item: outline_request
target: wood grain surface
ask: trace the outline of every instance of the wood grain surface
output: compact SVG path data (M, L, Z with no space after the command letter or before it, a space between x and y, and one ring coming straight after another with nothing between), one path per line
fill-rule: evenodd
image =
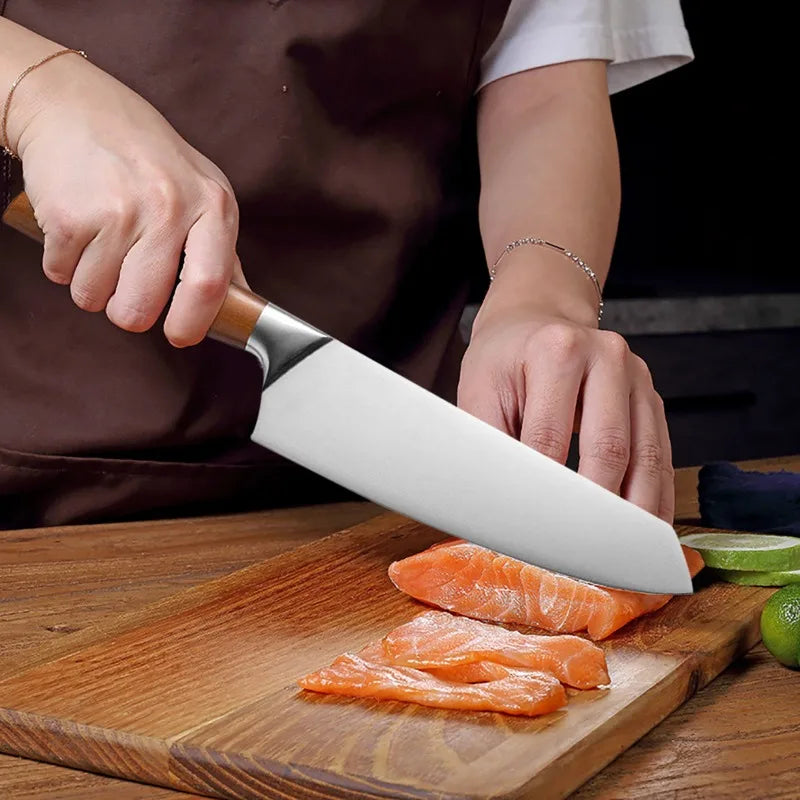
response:
M2 222L12 228L34 240L44 243L44 236L35 218L33 209L27 196L24 192L12 199L2 216Z
M209 330L209 337L240 348L245 347L267 302L266 300L247 290L230 284L227 291L226 296Z
M301 512L291 509L214 517L0 532L0 677L24 666L29 658L37 657L89 627L188 587L307 543L375 516L381 509L373 504L351 502L304 507Z
M185 520L129 524L117 527L95 526L0 532L0 660L12 664L43 645L73 636L69 629L96 624L127 609L134 609L180 588L232 570L265 556L257 553L274 536L289 548L296 529L298 544L360 520L338 518L340 511L350 503L327 507L305 507L285 511L235 515L215 520ZM682 800L798 797L796 774L800 774L800 727L787 720L786 709L797 708L800 674L782 667L759 645L620 756L573 795L580 800ZM0 754L0 796L5 800L179 800L198 796ZM676 519L697 521L696 467L676 472ZM800 469L800 456L746 462L751 469ZM71 560L61 560L62 545L71 545ZM199 522L205 534L197 544L193 531ZM375 515L375 507L368 507L360 519ZM15 631L11 642L4 636L12 623ZM45 596L39 597L38 583L48 587ZM14 553L14 565L5 566L8 553ZM20 569L27 576L11 583ZM129 570L132 558L136 565L135 575ZM210 571L204 575L204 560Z
M295 678L376 637L415 614L419 606L393 588L385 574L389 561L423 549L442 535L392 514L187 591L66 640L62 648L31 659L0 683L0 750L221 797L560 797L570 793L757 641L757 616L769 590L713 584L626 628L607 645L613 690L580 693L564 711L536 720L508 718L504 715L437 711L410 705L323 697L298 692Z
M800 675L780 666L762 647L758 647L736 662L707 688L673 714L647 736L574 794L575 800L615 800L619 798L647 798L651 800L690 800L710 798L721 800L796 800L800 795L800 728L797 722L797 710L800 703Z
M375 516L381 509L371 503L351 502L215 517L11 531L0 531L0 678L39 652L62 648L63 642L108 619L149 604L175 592L312 541ZM195 796L0 754L0 798L14 800L156 800Z

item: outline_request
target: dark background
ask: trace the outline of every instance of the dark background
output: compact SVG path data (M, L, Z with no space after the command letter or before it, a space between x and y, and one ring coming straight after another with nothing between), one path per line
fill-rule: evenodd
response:
M791 125L786 106L769 106L767 89L776 79L755 48L752 13L736 12L746 4L684 0L682 7L695 54L694 62L611 97L619 144L623 184L623 204L614 267L606 290L616 296L639 296L776 291L800 291L800 272L778 256L782 234L761 227L756 206L768 199L757 189L767 150L776 144L773 127Z
M682 7L695 54L695 62L612 97L622 168L623 199L619 233L606 293L610 319L648 363L668 410L676 467L724 459L741 459L800 453L800 266L792 256L794 227L780 224L770 202L781 190L766 191L767 162L780 161L779 131L790 126L785 107L770 101L766 88L775 83L775 67L758 52L757 10L749 4L684 0ZM653 309L656 323L627 319L628 308ZM708 297L702 309L695 302Z

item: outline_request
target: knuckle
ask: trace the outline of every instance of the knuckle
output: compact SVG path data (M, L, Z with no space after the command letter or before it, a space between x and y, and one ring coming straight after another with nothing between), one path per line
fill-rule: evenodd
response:
M637 373L648 388L653 389L653 381L652 374L646 362L638 355L631 353L630 357L633 370Z
M660 478L662 474L663 458L663 449L661 443L654 439L639 442L635 449L633 456L634 463L646 473L650 477L654 479Z
M130 198L123 195L116 195L107 201L100 216L101 224L103 228L111 228L115 231L129 231L133 226L135 218L135 207L133 202Z
M602 344L606 357L618 364L625 364L628 360L630 356L629 347L623 336L613 331L601 331L602 340Z
M229 282L222 274L210 273L205 275L187 277L182 282L188 291L197 298L202 301L215 301L222 297L228 288Z
M47 253L44 258L42 264L43 271L45 275L51 282L63 285L69 284L71 277L71 271L66 263L61 259L51 253Z
M206 202L211 211L224 219L229 223L238 218L238 211L236 202L232 194L228 188L213 180L210 180L205 183L204 192Z
M43 230L48 244L54 243L58 246L68 246L77 239L79 232L79 223L75 216L65 208L57 207L41 211L41 215Z
M591 444L588 456L609 470L616 472L624 471L629 464L631 455L629 442L625 432L619 429L610 428L603 431Z
M93 312L102 310L104 306L102 301L89 285L77 284L73 282L70 287L70 293L74 304L83 310Z
M555 358L561 361L573 361L581 356L584 345L584 334L577 328L566 324L552 323L541 329L529 342L530 347L535 349L544 348Z
M112 308L108 309L107 316L117 327L130 332L144 332L152 326L156 313L143 302L127 300L125 301L116 301Z
M538 451L549 455L560 456L565 455L569 448L570 435L559 426L549 423L537 423L530 427L525 436L525 442Z
M184 208L180 192L174 181L166 176L159 176L151 182L151 205L161 220L170 221L182 216Z

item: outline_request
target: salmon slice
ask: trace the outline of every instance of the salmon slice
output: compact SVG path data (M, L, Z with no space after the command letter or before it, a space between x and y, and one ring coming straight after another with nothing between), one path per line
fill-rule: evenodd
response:
M453 682L414 668L393 666L370 661L357 654L345 654L335 659L331 665L301 678L298 682L303 689L322 693L410 702L425 706L450 709L480 711L497 711L515 715L536 716L549 713L565 705L567 701L566 693L560 682L553 676L543 673L495 665L491 673L497 677L482 683Z
M605 654L600 647L578 636L553 636L524 634L493 625L440 611L429 611L418 615L409 622L396 628L383 639L383 651L389 663L428 670L446 667L461 667L480 662L487 662L542 671L553 675L563 683L576 688L586 689L609 683Z
M384 650L383 640L368 644L357 653L360 658L373 663L384 665L393 666L393 663Z
M508 676L508 668L502 664L491 661L476 661L468 663L450 665L434 668L425 668L424 671L442 679L459 683L477 683L495 680ZM390 666L408 666L395 663L387 654L384 647L384 639L368 645L358 652L358 656L369 662ZM539 671L514 668L521 673ZM445 612L431 612L451 616Z
M462 683L481 683L500 679L506 675L508 668L495 662L487 661L479 661L465 664L426 669L425 672L444 680ZM535 670L515 669L519 673L535 672Z
M661 608L671 599L672 595L653 595L601 587L539 568L462 540L455 540L438 544L422 552L390 564L389 577L400 590L421 601L469 617L497 622L521 624L561 633L587 632L593 640L603 639L637 617ZM682 547L693 577L703 566L702 558L696 551Z

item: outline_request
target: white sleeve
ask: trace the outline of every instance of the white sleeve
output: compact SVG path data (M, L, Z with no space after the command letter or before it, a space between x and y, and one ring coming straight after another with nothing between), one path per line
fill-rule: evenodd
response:
M480 86L508 75L541 66L581 59L607 60L609 92L614 93L630 87L691 61L693 54L678 0L512 0L502 29L482 60Z

